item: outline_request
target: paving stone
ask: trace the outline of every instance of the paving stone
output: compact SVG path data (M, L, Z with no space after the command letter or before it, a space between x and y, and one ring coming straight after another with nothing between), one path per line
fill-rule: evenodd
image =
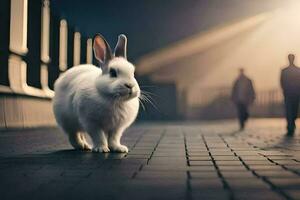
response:
M187 161L185 160L170 160L172 159L162 161L158 160L154 160L150 159L150 162L149 160L148 165L166 165L171 167L175 165L180 166L187 166Z
M247 170L244 166L240 165L235 166L233 165L234 166L223 165L219 165L218 167L220 171L247 171Z
M150 158L152 156L150 155L134 155L130 154L126 156L126 158L131 159L146 159L146 160Z
M190 161L211 161L212 160L210 156L189 156L188 159Z
M279 156L275 155L267 155L269 156L265 156L268 158L275 161L278 160L284 160L289 159L294 157L291 155L277 155Z
M254 177L252 178L230 179L226 179L229 185L232 190L247 189L259 190L262 189L270 189L270 186L261 180Z
M227 200L231 199L229 192L228 192L224 190L220 189L218 190L216 189L212 192L207 192L207 190L201 191L202 190L193 191L191 195L192 200L193 199L197 199L210 200L210 199L217 200Z
M189 161L189 164L192 166L212 166L213 164L213 162L211 161L201 161L195 160L197 161L191 160L193 161Z
M284 190L285 193L291 198L295 200L300 200L300 190L298 189L299 190L295 189L290 189L292 190Z
M300 166L298 165L285 165L284 164L285 168L293 170L300 170Z
M191 171L214 171L216 170L214 166L212 165L200 165L202 166L197 165L195 166L188 166L188 167L187 169Z
M213 179L211 178L215 179L219 177L216 171L206 172L208 171L202 172L204 171L190 171L190 175L191 179Z
M235 153L239 156L247 156L245 155L250 156L255 156L259 155L258 152L249 150L250 151L235 151Z
M213 178L211 179L191 179L190 181L191 189L194 191L199 190L204 190L204 189L210 192L214 191L215 190L221 190L223 189L223 185L221 179L217 178L213 179Z
M270 177L273 178L273 177L276 178L298 178L299 180L300 176L298 175L297 175L294 173L288 171L282 170L276 170L272 171L256 171L256 173L260 176Z
M264 155L269 156L288 156L286 154L279 151L261 151L258 153Z
M259 170L282 170L282 167L277 165L250 165L249 167L251 168L249 169L256 170L254 171Z
M277 165L278 164L287 166L292 165L294 166L299 165L300 168L300 163L294 160L276 160Z
M183 151L180 152L178 151L173 150L175 151L170 150L172 151L162 151L157 150L153 151L153 152L152 156L163 157L169 156L169 157L173 156L171 157L183 157L187 154Z
M200 152L188 152L186 153L190 156L209 156L209 152L206 152L202 151Z
M263 166L270 165L274 165L274 163L273 163L268 160L245 160L244 163L250 166L255 165L265 165Z
M226 161L239 160L239 158L235 156L213 156L213 159L217 161Z
M139 172L135 178L136 179L170 179L179 179L186 180L187 178L187 174L185 172L175 171L168 172L162 171L141 171L140 174Z
M299 179L291 178L268 178L268 180L278 187L282 189L291 189L300 190L300 179L298 178Z
M81 170L66 170L68 171L63 171L61 174L61 176L66 177L87 177L91 175L92 173L91 171Z
M225 166L243 166L242 162L238 160L232 160L228 161L215 161L217 165L218 166L222 166L220 165Z
M144 146L138 145L140 146L135 146L134 149L136 151L142 150L145 151L151 151L151 153L154 149L154 147L150 146Z
M236 171L238 172L234 171L222 171L222 176L226 179L236 179L236 178L240 179L251 178L255 178L255 176L252 172L248 171L242 171L240 172Z
M252 156L247 155L245 156L240 156L240 158L244 161L258 161L263 160L267 161L268 159L262 156Z
M138 149L136 148L132 150L127 154L132 155L150 155L153 151L153 149L146 150L144 149Z
M210 151L210 153L214 156L224 156L229 155L230 156L234 156L234 153L230 151Z
M248 200L264 200L268 199L273 200L282 200L286 199L279 194L275 192L271 191L267 189L254 189L256 190L250 189L241 189L237 191L233 191L235 199Z
M146 171L184 171L186 172L189 168L188 166L184 166L180 165L181 166L175 165L171 166L171 167L167 165L149 165L145 164L147 165L143 165L142 169Z

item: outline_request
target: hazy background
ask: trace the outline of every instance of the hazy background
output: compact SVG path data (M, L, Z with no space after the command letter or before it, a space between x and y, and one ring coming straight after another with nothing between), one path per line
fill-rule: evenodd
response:
M282 98L279 83L280 69L287 65L287 53L296 53L296 63L298 63L297 55L300 54L300 25L296 22L300 21L300 5L298 0L187 0L153 1L141 0L125 1L117 0L113 1L77 0L52 0L51 4L53 12L67 19L68 23L87 37L91 37L96 33L102 33L113 47L116 42L118 34L125 33L128 37L128 58L136 64L140 84L146 87L141 89L153 92L152 99L158 109L146 102L147 113L144 117L150 119L170 119L174 116L180 116L184 118L198 118L207 117L209 112L218 118L234 116L234 111L229 99L232 83L236 77L238 69L242 67L246 69L246 74L252 78L257 92L257 111L261 111L270 105L277 105L276 108L267 108L267 110L275 110L276 116L284 114L281 108ZM275 115L264 112L259 114L256 116Z
M152 0L131 0L127 1L119 0L51 0L52 11L58 13L66 18L69 24L74 25L83 33L88 36L92 36L98 32L103 34L109 42L116 43L116 36L121 33L127 34L130 41L128 54L130 59L137 59L138 57L179 40L221 24L240 19L260 13L272 10L283 6L290 2L289 0L210 0L170 0L166 1Z

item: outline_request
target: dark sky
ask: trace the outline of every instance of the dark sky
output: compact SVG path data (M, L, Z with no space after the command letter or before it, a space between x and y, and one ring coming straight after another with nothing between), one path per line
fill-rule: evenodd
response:
M116 42L118 34L125 33L129 39L128 50L129 58L134 60L145 54L171 43L221 24L240 19L276 8L282 4L283 0L52 0L52 11L57 14L63 16L68 20L69 24L76 26L84 35L92 37L97 32L103 34L110 43L113 49Z

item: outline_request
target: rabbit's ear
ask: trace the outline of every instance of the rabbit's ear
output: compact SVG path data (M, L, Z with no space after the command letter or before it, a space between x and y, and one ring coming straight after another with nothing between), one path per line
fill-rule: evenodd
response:
M123 58L127 59L127 38L124 34L120 34L122 35L119 35L117 44L114 51L115 52L115 56L118 57L125 57Z
M94 54L97 60L102 64L106 63L110 60L112 59L112 54L111 49L108 43L101 34L96 34L94 38L93 46L94 52Z

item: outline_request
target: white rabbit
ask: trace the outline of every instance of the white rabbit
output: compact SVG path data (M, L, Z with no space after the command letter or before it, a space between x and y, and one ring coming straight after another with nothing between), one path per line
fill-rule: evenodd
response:
M98 152L107 152L111 151L120 152L128 152L128 148L120 143L121 137L125 129L133 123L138 113L139 107L140 88L134 76L135 66L127 61L126 51L127 45L127 39L125 35L120 35L113 55L109 45L102 35L98 34L94 37L93 47L94 49L94 55L99 62L102 69L90 64L76 66L68 70L57 79L54 86L55 94L53 101L53 108L56 120L58 124L69 137L69 141L75 149L88 150L92 150ZM85 133L89 134L93 143L93 149L88 143L85 138Z

